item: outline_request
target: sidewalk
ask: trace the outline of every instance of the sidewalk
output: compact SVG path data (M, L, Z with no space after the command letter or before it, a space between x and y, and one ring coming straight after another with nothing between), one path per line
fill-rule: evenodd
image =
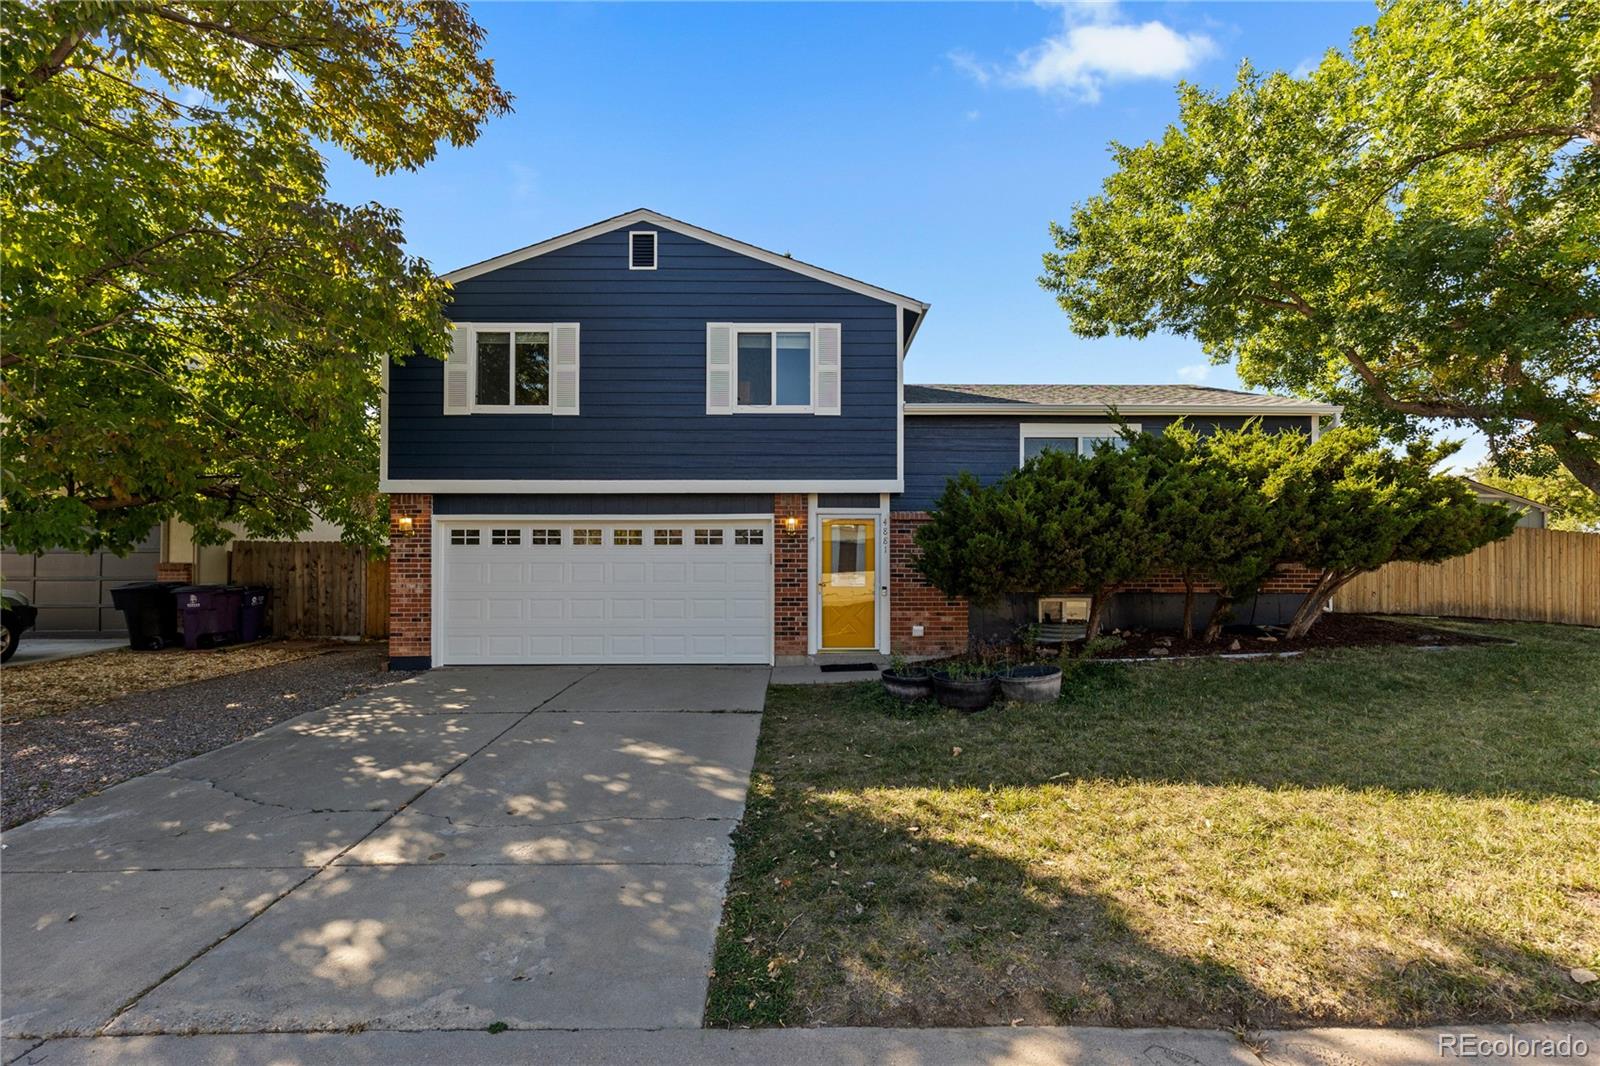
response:
M458 1066L522 1063L568 1066L731 1066L745 1064L837 1066L967 1066L1410 1066L1432 1063L1600 1065L1600 1026L1586 1022L1505 1026L1469 1026L1408 1030L1319 1029L1252 1034L1248 1042L1217 1030L1084 1028L697 1030L482 1031L115 1037L52 1040L30 1050L7 1041L6 1060L30 1066L129 1063L145 1066L196 1066L221 1062L234 1066L309 1066L332 1063L380 1066L445 1062Z

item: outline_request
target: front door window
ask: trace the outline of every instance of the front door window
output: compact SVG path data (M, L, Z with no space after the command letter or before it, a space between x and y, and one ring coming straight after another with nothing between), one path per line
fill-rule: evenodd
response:
M870 649L876 645L876 624L875 521L871 519L828 519L823 521L821 593L822 647L826 649Z

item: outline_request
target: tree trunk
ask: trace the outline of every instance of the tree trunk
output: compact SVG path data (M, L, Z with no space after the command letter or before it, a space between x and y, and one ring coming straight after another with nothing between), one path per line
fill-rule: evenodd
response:
M1086 628L1086 640L1091 640L1099 636L1104 611L1116 594L1116 588L1109 588L1092 593L1091 605Z
M1185 641L1193 640L1193 613L1195 592L1193 580L1185 575L1184 582L1185 588L1182 625L1182 634Z
M1287 631L1286 638L1292 640L1302 637L1312 628L1323 613L1323 606L1338 590L1363 571L1355 570L1343 572L1324 572L1314 587L1306 596L1295 612Z
M1552 449L1565 468L1581 484L1600 496L1600 462L1585 447L1586 442L1581 440L1575 435L1570 435L1553 444Z
M1215 643L1220 636L1223 626L1231 618L1232 599L1225 593L1219 590L1216 603L1208 619L1203 638L1204 642L1208 644Z

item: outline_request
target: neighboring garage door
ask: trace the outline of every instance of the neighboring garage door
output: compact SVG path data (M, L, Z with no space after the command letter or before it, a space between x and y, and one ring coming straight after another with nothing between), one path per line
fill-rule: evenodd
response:
M160 553L159 526L130 554L121 558L109 552L79 553L52 550L37 556L6 552L0 556L0 577L6 586L27 595L40 609L35 629L28 635L67 637L118 636L126 632L123 616L113 608L109 590L125 582L154 580Z
M543 663L770 663L772 654L772 530L770 520L705 519L550 521L507 517L488 520L440 520L434 548L436 665Z

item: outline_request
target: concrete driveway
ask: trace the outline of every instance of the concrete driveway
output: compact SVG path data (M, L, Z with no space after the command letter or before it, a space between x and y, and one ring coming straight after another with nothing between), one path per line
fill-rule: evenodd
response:
M2 1028L7 1039L109 1033L482 1029L498 1022L513 1028L674 1028L700 1025L713 941L731 857L729 837L741 814L767 685L766 668L529 667L437 670L274 727L253 738L134 780L4 834L0 878L5 955Z

